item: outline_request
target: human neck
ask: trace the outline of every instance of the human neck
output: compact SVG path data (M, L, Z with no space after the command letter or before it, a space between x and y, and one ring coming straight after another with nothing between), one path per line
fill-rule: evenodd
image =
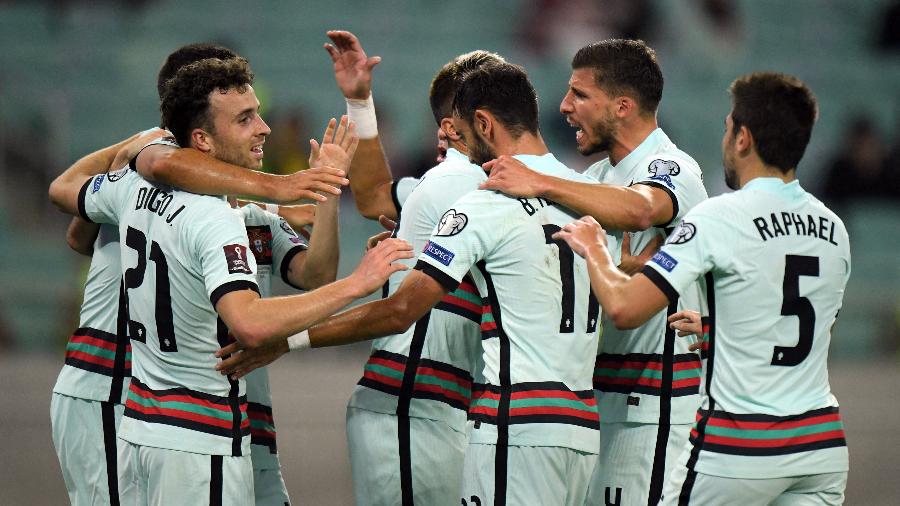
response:
M779 168L768 165L758 160L748 163L739 173L740 189L751 181L758 178L777 178L781 180L785 183L790 183L796 179L796 168L792 169L787 172L782 172Z
M535 133L526 132L514 139L508 134L502 136L502 140L500 140L495 144L495 148L497 156L504 155L535 155L540 156L548 153L549 151L539 132Z
M613 144L609 152L609 159L613 166L617 164L640 145L658 126L655 115L649 118L638 117L630 122L623 123L613 140Z

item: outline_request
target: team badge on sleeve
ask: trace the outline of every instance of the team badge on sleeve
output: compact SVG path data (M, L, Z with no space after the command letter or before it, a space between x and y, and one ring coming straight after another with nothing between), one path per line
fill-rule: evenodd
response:
M122 168L114 171L107 172L107 178L111 184L119 180L127 174L128 170L131 169L127 166Z
M691 240L696 235L696 227L694 224L684 221L682 221L672 232L666 241L666 244L682 244Z
M671 178L678 175L680 172L680 167L675 161L659 159L656 159L651 162L648 167L648 171L651 175L649 179L663 182L669 187L673 189L675 188Z
M245 246L238 244L231 244L223 247L226 259L228 271L231 274L241 273L248 274L253 274L253 273L249 266L247 258L247 250Z
M453 208L444 213L439 222L436 234L438 236L452 236L458 234L466 227L468 220L467 216L463 213L457 213Z

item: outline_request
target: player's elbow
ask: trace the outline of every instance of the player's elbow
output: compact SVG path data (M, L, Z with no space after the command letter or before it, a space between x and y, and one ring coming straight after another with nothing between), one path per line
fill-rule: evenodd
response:
M628 231L637 231L646 230L655 225L654 220L654 215L652 207L649 202L643 202L639 205L633 206L629 208L627 218L628 222L624 228Z
M604 310L608 318L618 330L628 330L636 328L640 326L642 322L639 319L637 314L632 310L630 306L622 304L616 304L609 307L604 307Z
M250 319L242 319L229 325L229 333L246 349L254 349L260 347L267 339L271 337L272 329L268 328L263 322L254 321Z
M66 194L65 189L65 183L61 181L61 177L57 177L50 185L48 191L48 196L52 204L60 210L64 212L68 209L65 203L65 198Z
M419 315L413 313L413 307L405 301L395 297L386 299L392 303L386 319L387 329L390 334L400 334L404 332L408 329L418 320Z
M361 215L367 219L377 221L382 214L389 215L389 213L384 212L385 210L371 202L371 199L367 198L363 195L355 195L354 198L357 210Z
M66 241L70 249L82 255L91 256L93 252L93 243L84 240L84 238L76 232L68 230L66 234Z

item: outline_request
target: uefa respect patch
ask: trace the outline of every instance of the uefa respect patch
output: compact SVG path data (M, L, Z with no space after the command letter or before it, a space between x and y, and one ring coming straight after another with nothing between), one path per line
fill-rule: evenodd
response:
M679 262L673 258L669 255L662 251L658 251L652 258L652 261L660 266L668 272L672 272Z
M100 174L95 177L95 178L93 182L92 190L92 194L96 193L100 188L103 182L106 175L107 174Z
M444 248L428 240L423 250L426 255L436 260L446 266L449 266L453 259L455 254Z

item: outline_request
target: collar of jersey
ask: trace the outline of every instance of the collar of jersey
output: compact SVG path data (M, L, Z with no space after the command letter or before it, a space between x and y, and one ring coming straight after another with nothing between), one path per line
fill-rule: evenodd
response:
M448 148L446 155L446 158L454 158L465 162L470 163L468 156L463 154L454 148Z
M561 165L552 153L549 152L543 155L514 155L513 157L521 161L530 168L538 172L547 173L553 172L559 165Z
M797 179L787 183L776 177L757 177L748 182L743 186L742 190L754 190L777 194L783 194L798 195L804 192Z
M621 174L626 173L630 174L634 172L638 163L651 153L658 151L658 146L671 142L661 128L656 128L630 153L615 166L615 170Z

